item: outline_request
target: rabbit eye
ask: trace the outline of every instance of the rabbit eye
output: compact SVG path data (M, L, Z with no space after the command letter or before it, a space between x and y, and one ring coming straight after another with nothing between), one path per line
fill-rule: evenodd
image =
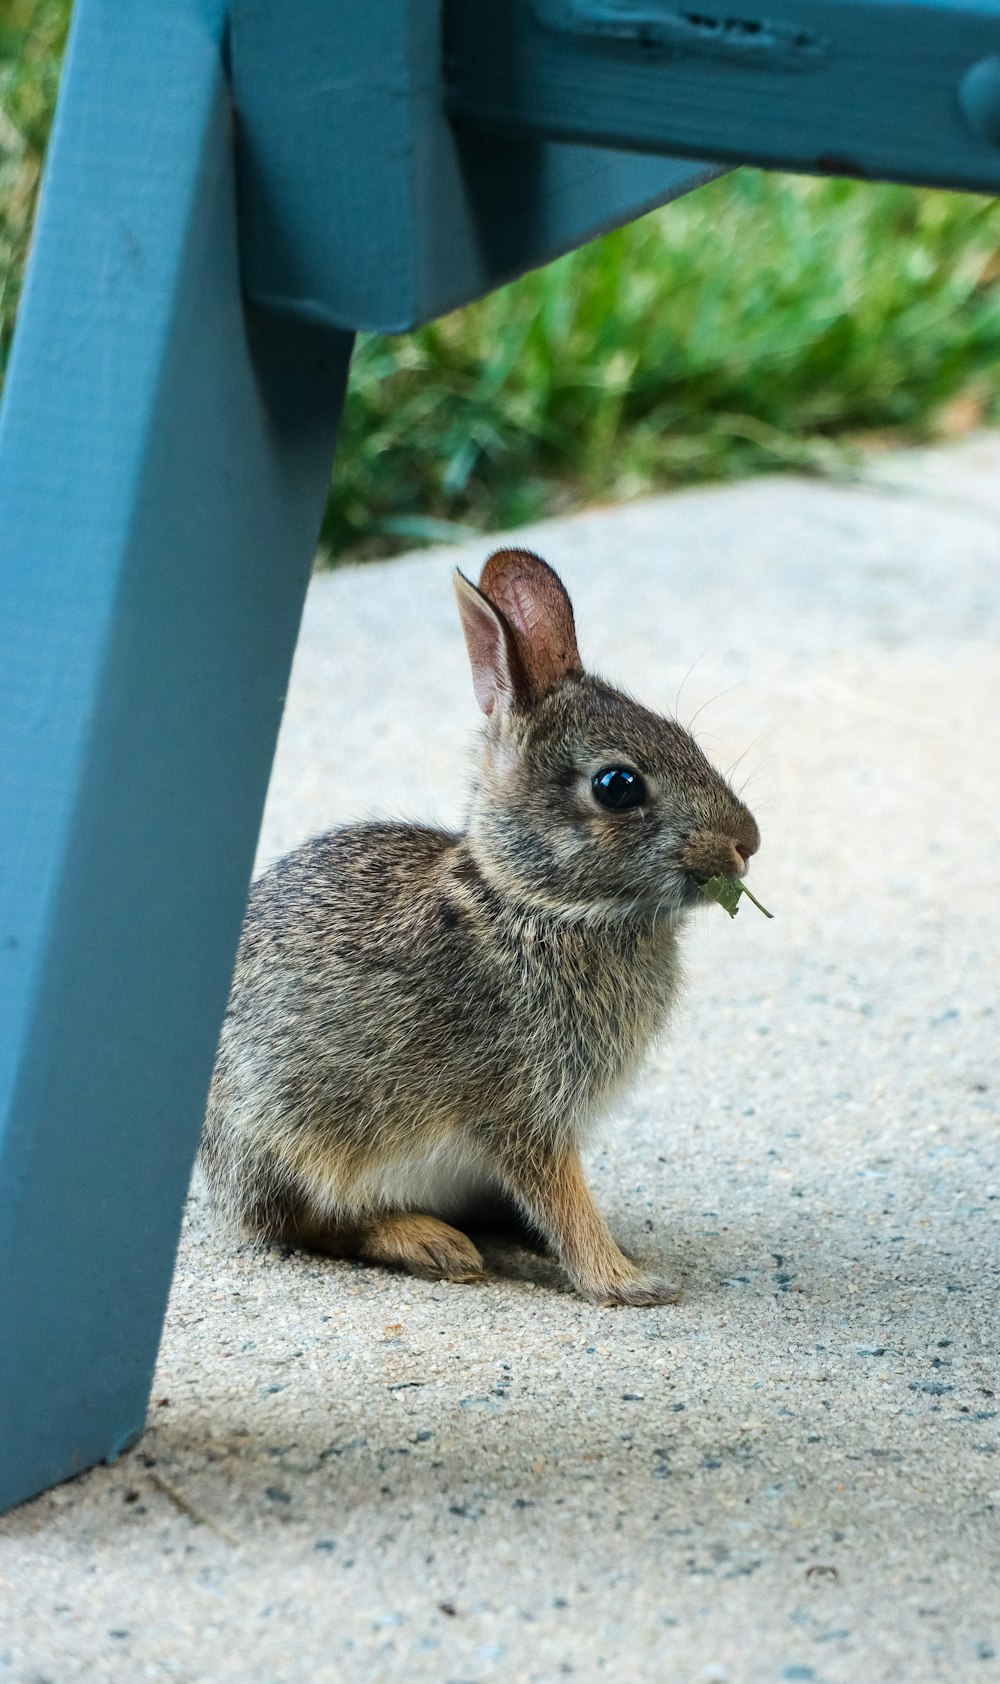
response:
M645 782L638 773L623 767L609 767L595 774L590 782L595 799L603 806L614 811L621 811L638 807L645 802L647 794Z

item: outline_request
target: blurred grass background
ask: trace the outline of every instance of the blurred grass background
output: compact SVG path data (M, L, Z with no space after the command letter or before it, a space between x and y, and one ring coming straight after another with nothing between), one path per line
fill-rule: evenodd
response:
M657 488L790 466L827 474L848 471L860 447L952 435L1000 416L1000 203L980 197L742 170L408 336L363 336L356 355L322 539L327 557L364 559L428 541L505 527L588 502L619 499ZM0 379L7 358L66 32L69 0L0 0Z

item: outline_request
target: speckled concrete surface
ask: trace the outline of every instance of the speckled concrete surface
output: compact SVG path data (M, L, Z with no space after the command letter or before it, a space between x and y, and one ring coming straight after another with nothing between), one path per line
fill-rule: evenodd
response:
M599 1311L572 1298L548 1261L496 1244L486 1287L433 1286L339 1262L236 1252L213 1231L194 1189L145 1440L136 1451L0 1521L0 1680L238 1680L250 1684L597 1680L749 1684L915 1684L1000 1678L1000 1478L996 1303L1000 1230L997 790L1000 765L1000 440L986 436L948 451L875 460L868 488L779 480L690 493L537 528L524 535L562 570L576 598L584 656L652 702L680 708L724 766L738 758L766 838L751 881L777 918L705 908L688 934L689 998L672 1036L592 1163L593 1181L620 1240L685 1281L682 1305L657 1311ZM314 828L367 811L457 818L473 704L447 578L453 560L474 571L485 546L317 579L310 601L261 851L268 858Z

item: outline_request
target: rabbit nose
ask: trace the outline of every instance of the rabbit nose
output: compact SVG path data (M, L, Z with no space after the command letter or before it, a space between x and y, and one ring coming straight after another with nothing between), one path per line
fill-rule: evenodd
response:
M748 862L751 856L757 851L755 847L748 846L736 841L735 846L736 851L744 862Z

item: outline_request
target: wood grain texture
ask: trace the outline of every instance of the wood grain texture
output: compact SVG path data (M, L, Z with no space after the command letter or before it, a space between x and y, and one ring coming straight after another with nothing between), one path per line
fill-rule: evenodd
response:
M295 325L244 321L238 273L231 119L222 55L225 12L214 0L79 0L0 424L0 1263L0 1505L10 1504L118 1450L141 1430L188 1182L225 1001L290 662L325 493L350 344L345 334L318 339Z
M1000 4L993 0L768 0L767 6L687 7L657 0L448 0L449 108L459 121L510 135L687 155L814 173L830 173L992 191L1000 187L1000 151L964 117L958 91L970 67L1000 51Z
M443 18L440 0L381 0L377 6L358 7L353 0L282 0L234 0L232 31L233 78L241 138L241 215L244 273L250 295L271 307L341 327L401 331L457 306L711 178L719 167L559 142L523 135L489 136L453 126L445 107Z

